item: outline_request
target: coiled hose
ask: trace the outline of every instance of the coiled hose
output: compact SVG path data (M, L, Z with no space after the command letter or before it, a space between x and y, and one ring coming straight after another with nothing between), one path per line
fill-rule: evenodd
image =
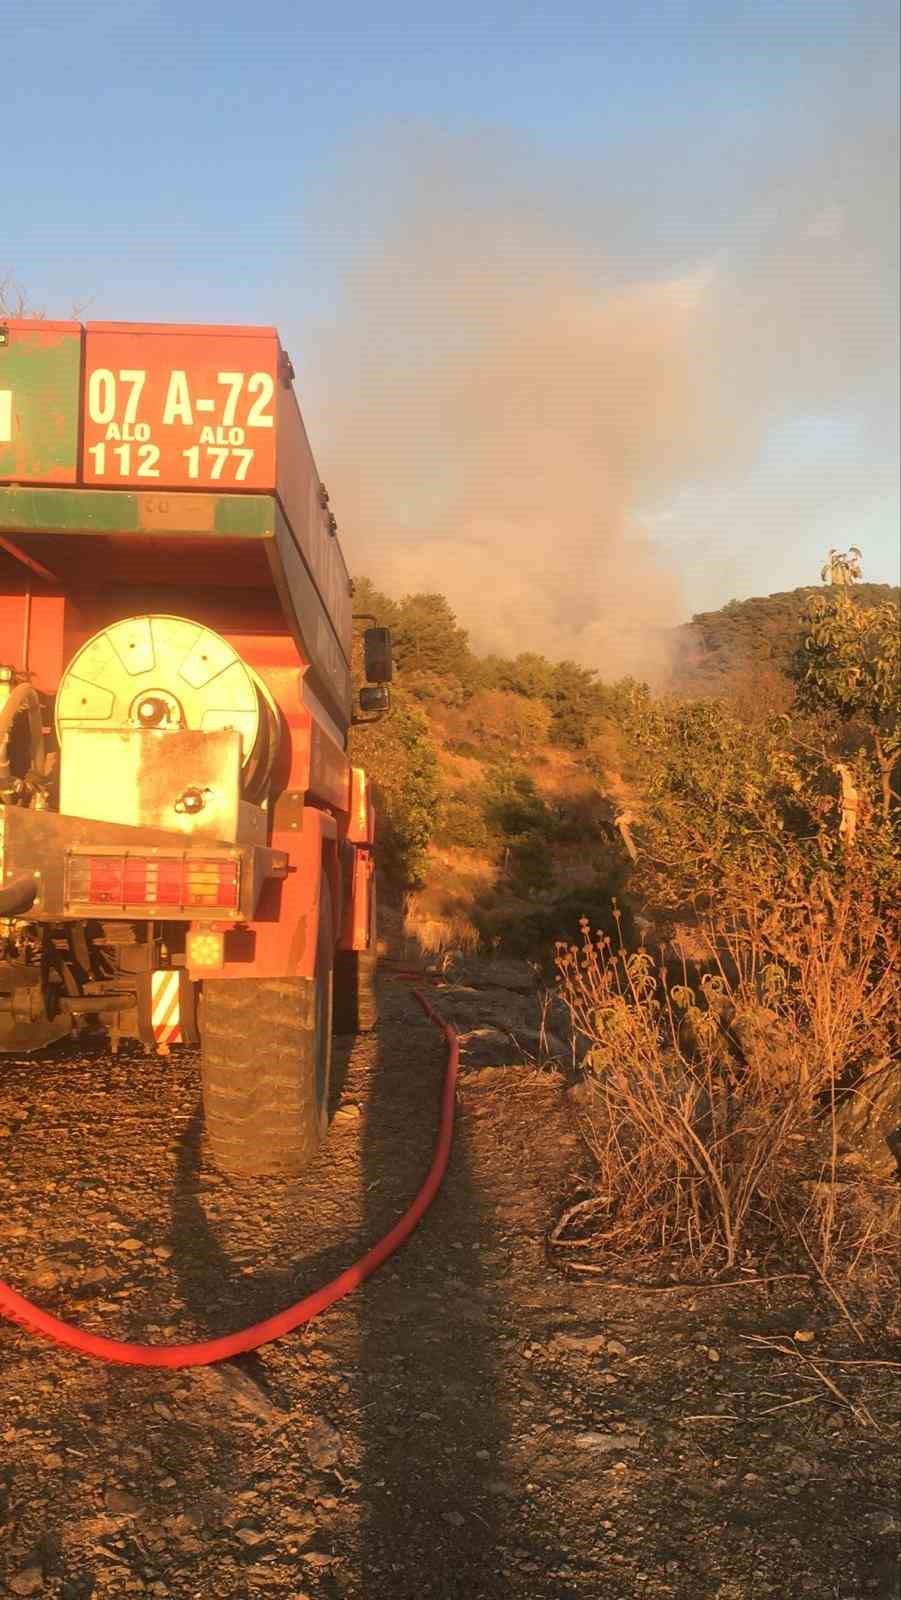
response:
M438 1133L430 1169L414 1201L392 1229L353 1265L323 1287L278 1314L232 1334L202 1342L166 1346L146 1345L112 1339L80 1329L40 1309L0 1280L0 1313L31 1333L106 1362L149 1367L174 1368L207 1365L249 1352L300 1327L356 1288L405 1242L418 1224L437 1193L446 1170L452 1142L456 1085L459 1066L459 1043L455 1029L437 1014L422 992L413 993L431 1021L442 1031L449 1046Z
M9 747L13 726L18 716L24 713L28 718L30 767L39 774L43 773L45 754L41 706L37 691L29 683L22 683L14 687L0 710L0 785L8 782L11 776Z

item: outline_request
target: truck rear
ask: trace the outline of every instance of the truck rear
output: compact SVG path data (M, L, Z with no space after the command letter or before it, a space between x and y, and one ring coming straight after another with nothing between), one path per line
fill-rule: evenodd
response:
M373 1025L375 948L374 819L367 776L347 759L347 736L352 717L352 587L294 393L292 368L273 330L16 320L0 327L0 1053L31 1053L90 1027L165 1052L178 1043L200 1044L206 1124L215 1160L230 1173L296 1172L311 1158L327 1126L333 1010L342 1029ZM387 705L391 643L381 629L366 633L364 705L377 714Z

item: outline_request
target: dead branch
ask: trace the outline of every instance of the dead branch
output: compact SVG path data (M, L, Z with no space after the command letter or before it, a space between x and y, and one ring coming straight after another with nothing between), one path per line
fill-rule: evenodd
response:
M881 1435L882 1431L866 1405L862 1402L857 1403L850 1399L829 1376L818 1363L794 1346L759 1335L741 1335L743 1341L761 1348L767 1348L799 1361L813 1372L826 1389L865 1426L870 1426Z
M830 1281L824 1270L811 1251L802 1230L799 1225L796 1230L808 1257L822 1282L836 1303L851 1327L859 1343L865 1344L865 1339L858 1325L852 1316L843 1297Z
M598 1286L624 1291L634 1291L644 1293L664 1293L693 1292L763 1286L767 1284L784 1281L810 1281L810 1274L788 1273L762 1277L745 1278L737 1280L684 1280L661 1284L646 1284L634 1280L630 1281L607 1278ZM603 1277L605 1268L586 1263L566 1262L565 1267L567 1271Z
M764 1417L788 1409L816 1403L819 1398L817 1394L787 1401L778 1405L752 1414L754 1419Z

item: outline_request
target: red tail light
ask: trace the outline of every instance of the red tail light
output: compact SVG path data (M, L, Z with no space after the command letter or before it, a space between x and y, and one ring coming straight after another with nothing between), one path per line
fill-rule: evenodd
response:
M102 907L120 909L154 908L174 910L236 910L239 904L240 864L238 859L188 856L150 856L123 854L72 853L68 859L67 899L69 906Z

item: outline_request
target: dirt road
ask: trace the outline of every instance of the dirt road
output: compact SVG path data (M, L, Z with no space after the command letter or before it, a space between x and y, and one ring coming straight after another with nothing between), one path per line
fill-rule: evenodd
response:
M656 1296L569 1282L547 1264L544 1239L581 1157L561 1080L510 1066L463 1073L455 1154L444 1190L415 1238L367 1285L304 1332L223 1368L173 1373L99 1366L0 1325L0 1593L80 1599L126 1596L296 1600L618 1600L671 1596L684 1600L889 1600L896 1592L898 1410L891 1368L824 1364L890 1358L887 1327L871 1329L863 1352L835 1308L802 1285ZM115 1336L174 1340L210 1336L268 1315L331 1277L385 1230L413 1195L430 1158L444 1063L442 1040L401 987L389 987L379 1034L339 1048L335 1092L340 1105L325 1151L303 1180L257 1184L222 1180L205 1160L196 1058L57 1053L38 1064L0 1062L0 1275L51 1309ZM754 1333L785 1342L792 1355L747 1342ZM837 1398L809 1367L811 1354L845 1397Z

